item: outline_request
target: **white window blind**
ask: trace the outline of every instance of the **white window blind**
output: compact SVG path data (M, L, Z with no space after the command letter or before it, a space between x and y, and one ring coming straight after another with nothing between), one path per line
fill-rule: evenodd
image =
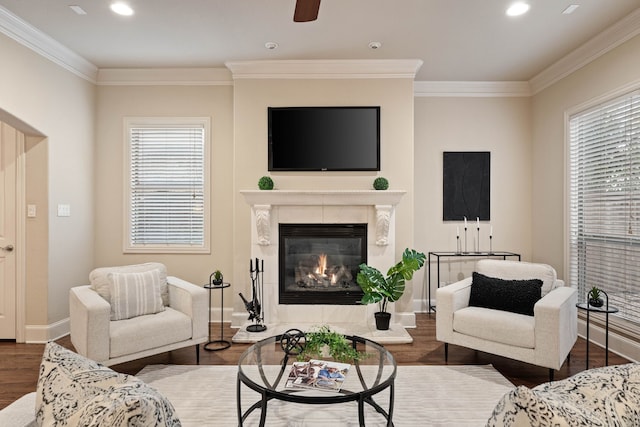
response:
M208 249L207 228L206 153L207 129L205 123L183 123L166 119L167 123L162 123L163 120L149 120L155 123L129 123L128 127L129 150L128 233L128 250L148 252L196 251Z
M636 91L586 111L571 116L569 123L570 159L570 283L578 287L581 301L586 301L586 292L593 286L598 286L607 292L611 305L616 306L622 319L640 325L640 92Z

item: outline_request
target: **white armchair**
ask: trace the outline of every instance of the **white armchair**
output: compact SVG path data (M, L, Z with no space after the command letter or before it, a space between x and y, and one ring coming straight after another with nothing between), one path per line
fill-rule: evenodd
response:
M208 295L203 288L172 276L166 276L166 267L156 262L137 265L96 269L90 275L91 284L72 288L70 292L70 323L71 341L78 353L107 366L121 363L193 345L196 347L196 357L199 364L199 345L206 342L208 338ZM111 298L122 297L131 297L133 293L126 295L113 285L114 278L121 280L140 280L140 275L152 272L154 285L162 288L153 295L156 305L153 313L137 315L119 320L112 320L123 316L114 313L113 304L119 304ZM156 302L157 298L161 298L161 302ZM139 288L136 296L140 295Z
M552 380L554 370L560 369L577 339L577 289L565 286L562 280L557 279L555 270L550 265L511 261L486 259L477 261L475 271L489 277L510 280L521 280L538 279L542 280L542 298L537 301L533 307L533 316L506 311L474 306L469 306L472 278L468 277L456 283L436 289L436 339L445 343L445 361L448 357L448 344L450 343L548 368Z

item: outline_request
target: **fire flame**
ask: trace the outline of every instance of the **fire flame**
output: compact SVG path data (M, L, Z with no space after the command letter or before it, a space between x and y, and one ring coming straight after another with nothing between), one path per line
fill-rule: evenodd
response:
M315 271L316 274L323 275L324 277L327 266L327 255L323 253L319 255L318 265Z

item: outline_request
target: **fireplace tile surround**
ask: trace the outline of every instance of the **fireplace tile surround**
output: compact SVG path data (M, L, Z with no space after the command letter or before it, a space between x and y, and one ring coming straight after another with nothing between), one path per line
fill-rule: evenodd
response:
M415 313L394 313L389 331L376 331L373 314L377 309L377 305L304 305L278 304L278 234L279 224L320 224L367 223L367 263L385 272L395 261L395 207L407 192L400 190L248 190L240 192L251 209L251 259L258 258L264 260L264 293L262 302L267 330L261 333L246 332L247 314L244 310L234 310L231 326L240 327L233 339L234 342L254 342L266 337L283 332L291 328L306 329L325 324L340 332L358 335L385 343L405 343L413 341L401 323L408 318L408 327L415 324ZM391 312L395 311L392 303Z

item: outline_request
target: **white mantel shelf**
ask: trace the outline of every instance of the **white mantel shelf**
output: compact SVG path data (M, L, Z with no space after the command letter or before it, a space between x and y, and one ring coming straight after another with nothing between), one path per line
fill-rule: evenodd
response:
M406 193L404 190L244 190L239 192L245 197L246 202L250 205L297 205L301 206L310 205L318 206L329 205L397 205Z
M376 246L386 246L389 242L389 229L391 216L395 206L407 192L403 190L242 190L241 193L254 212L255 216L255 225L258 236L258 245L267 246L271 244L271 206L372 206L376 212Z

